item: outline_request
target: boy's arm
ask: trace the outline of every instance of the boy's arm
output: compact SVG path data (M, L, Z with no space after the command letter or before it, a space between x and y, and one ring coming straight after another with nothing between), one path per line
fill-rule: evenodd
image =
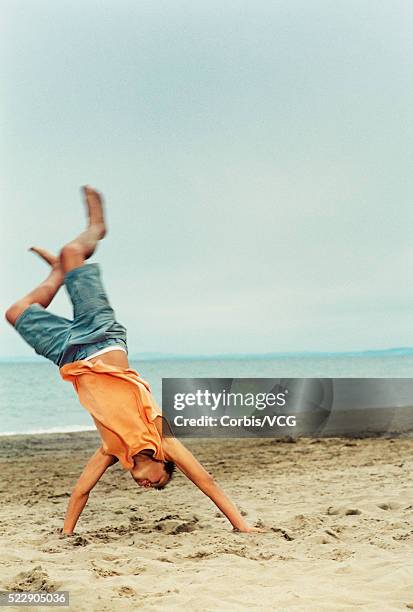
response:
M178 468L206 495L207 495L224 514L233 526L235 530L245 532L261 532L265 530L249 526L242 516L239 511L229 498L214 480L213 478L196 459L189 450L184 447L176 438L166 436L163 440L163 448L168 458L175 463Z
M88 500L89 493L109 467L118 461L116 457L104 454L102 448L99 448L88 461L72 492L69 502L62 532L67 535L71 535L80 516Z

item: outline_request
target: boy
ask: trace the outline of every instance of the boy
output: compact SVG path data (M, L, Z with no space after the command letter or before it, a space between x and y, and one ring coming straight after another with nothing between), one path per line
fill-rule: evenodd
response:
M173 437L162 436L162 414L153 397L149 386L129 365L127 355L126 329L116 320L102 284L98 264L85 264L106 232L102 199L99 193L88 185L83 188L88 215L87 229L62 248L57 258L44 249L32 247L32 251L36 253L52 267L49 275L38 287L12 305L6 312L6 319L37 353L51 360L59 367L62 378L73 383L81 404L90 412L102 439L102 445L91 457L76 484L70 498L63 528L63 534L71 535L92 489L110 466L119 461L140 487L161 489L170 481L175 465L205 494L210 498L229 520L235 530L248 533L264 531L248 525L236 507L211 476L184 446ZM73 305L73 320L55 315L46 310L62 284L65 285Z

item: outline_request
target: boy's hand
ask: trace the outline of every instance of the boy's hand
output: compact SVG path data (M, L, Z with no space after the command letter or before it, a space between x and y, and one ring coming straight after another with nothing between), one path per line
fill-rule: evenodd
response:
M237 528L235 528L232 530L236 532L247 533L265 533L267 530L263 528L257 527L252 527L248 526L246 527L241 529Z

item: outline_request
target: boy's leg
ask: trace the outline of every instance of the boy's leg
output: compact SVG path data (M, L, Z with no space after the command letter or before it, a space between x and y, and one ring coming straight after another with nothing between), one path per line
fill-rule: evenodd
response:
M45 308L49 305L63 283L64 275L59 259L45 250L32 247L31 250L37 253L51 265L51 270L47 278L28 294L17 301L13 305L9 307L5 314L7 321L14 326L16 321L25 310L32 304L38 303Z
M50 303L63 283L65 273L82 265L93 253L97 244L106 234L106 228L104 220L102 199L99 192L86 185L83 189L88 215L88 227L84 232L63 247L58 258L42 249L36 248L31 249L48 262L52 267L50 274L39 286L8 308L5 314L7 321L14 326L18 318L29 306L36 303L46 308Z
M98 242L105 236L106 231L101 195L90 187L84 189L89 221L87 229L76 238L62 248L60 255L60 260L64 274L64 284L73 306L73 318L70 329L70 342L71 346L82 345L95 345L109 341L127 348L125 327L117 321L101 279L100 266L96 263L84 265L85 260L89 258L95 250ZM61 363L67 358L63 355Z
M64 275L59 259L42 249L32 248L31 250L37 253L52 266L51 272L45 281L28 294L19 300L6 311L6 318L24 340L38 353L58 365L70 331L71 321L63 317L55 315L46 309L63 283Z
M83 189L88 215L88 225L87 229L74 239L63 247L60 253L60 261L64 274L73 269L83 265L84 261L92 255L96 248L98 241L102 239L106 233L106 228L104 218L102 197L98 192L89 186L85 186Z

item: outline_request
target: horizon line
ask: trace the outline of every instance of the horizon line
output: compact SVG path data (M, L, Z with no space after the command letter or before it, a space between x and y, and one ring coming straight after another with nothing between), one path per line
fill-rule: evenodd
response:
M219 359L257 359L306 356L346 356L357 355L359 356L376 354L391 353L400 355L405 354L413 354L413 347L389 347L391 348L369 349L358 349L339 351L319 351L315 350L293 351L275 351L256 353L209 353L205 354L193 353L168 353L155 351L129 354L129 359L133 361L138 360L157 360L192 359L196 360ZM15 361L26 362L33 362L37 361L37 357L33 356L0 356L0 362L11 362Z

